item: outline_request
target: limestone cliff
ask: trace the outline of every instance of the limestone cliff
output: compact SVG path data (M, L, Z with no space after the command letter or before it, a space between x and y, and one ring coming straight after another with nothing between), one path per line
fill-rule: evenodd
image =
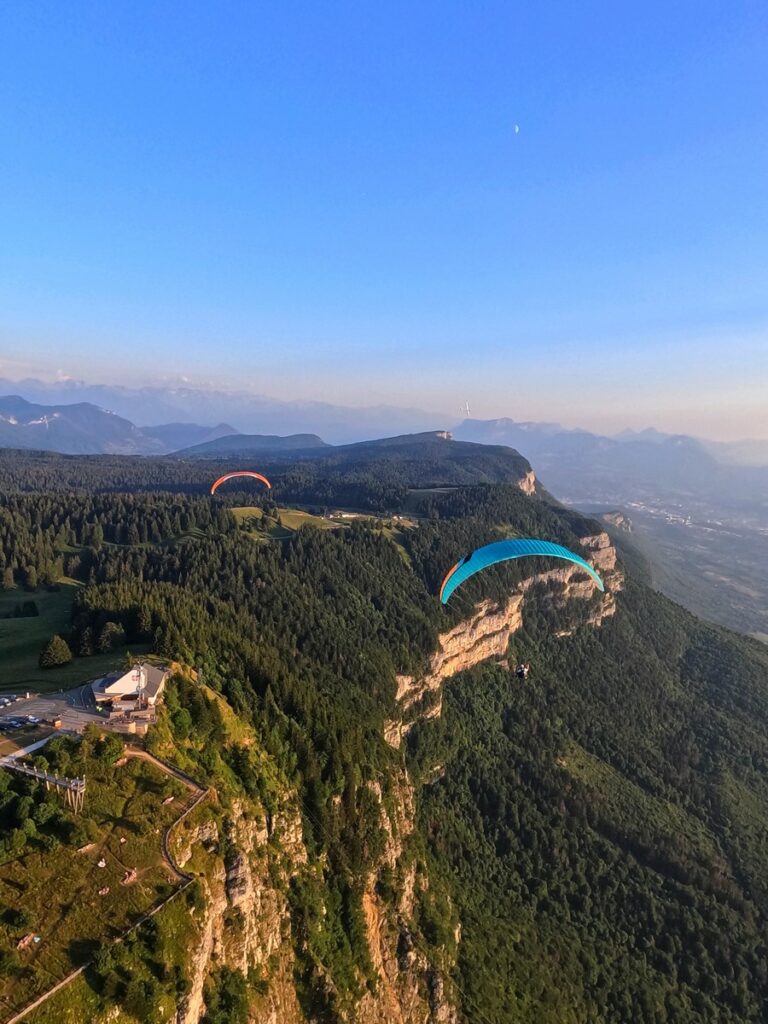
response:
M291 887L306 885L322 895L315 911L321 921L329 910L323 886L327 866L324 854L309 856L297 796L289 791L280 796L279 811L269 814L256 801L230 796L225 805L203 805L174 837L174 856L197 880L199 895L194 908L195 934L189 953L189 988L177 1008L174 1024L200 1024L206 1010L206 996L224 967L246 974L251 995L250 1021L271 1024L312 1024L312 999L306 999L307 988L326 997L333 1019L350 1024L459 1024L459 1000L451 980L461 929L448 898L429 876L415 836L415 792L406 768L400 765L378 780L358 784L367 800L359 805L370 820L377 817L381 840L361 882L361 906L370 964L358 969L359 994L353 998L340 989L325 961L313 951L299 918L292 917ZM574 565L561 566L525 579L501 605L480 601L471 616L444 633L423 677L397 676L398 717L387 725L386 739L396 747L417 718L440 715L443 680L486 660L506 657L511 638L522 625L526 601L549 602L583 609L576 622L597 624L615 611L615 594L623 583L608 535L602 533L582 540L588 556L606 581L606 593L597 600L592 582ZM419 926L429 901L442 901L440 919L450 921L452 930L439 946L427 945Z
M429 879L423 866L408 856L408 839L414 831L415 795L407 771L403 769L395 775L388 800L384 799L379 783L368 784L380 808L380 821L386 835L385 849L380 861L367 878L362 899L369 947L378 982L375 993L367 991L359 1003L355 1020L362 1024L456 1024L458 1016L448 974L454 963L446 950L438 964L428 953L413 921L417 894L429 888ZM385 872L398 880L392 900L387 902L380 893L379 886Z
M601 519L610 525L625 532L630 533L633 531L632 520L622 512L618 510L616 511L606 512L602 514Z
M293 977L293 953L290 938L290 917L284 890L286 879L307 861L297 809L286 810L272 821L265 815L255 814L240 801L235 800L222 821L223 844L219 844L219 827L209 816L178 840L180 861L195 866L203 896L203 909L197 911L197 939L190 957L191 988L177 1009L176 1024L198 1024L205 1011L205 984L214 968L228 967L259 978L264 990L258 997L252 1020L281 1024L299 1024L305 1020L297 999Z
M528 470L525 475L519 480L517 485L524 494L532 495L536 493L537 480L533 470Z
M204 1015L206 986L222 967L243 972L255 989L250 1020L266 1024L308 1024L312 1019L301 1006L296 988L296 943L286 891L291 877L305 871L316 878L323 865L310 864L295 799L273 817L254 811L253 803L235 799L226 810L207 810L175 839L175 855L197 875L202 897L196 911L195 943L189 952L190 989L177 1008L174 1024L199 1024ZM338 1019L353 1024L457 1024L448 975L453 961L446 955L438 964L429 953L413 919L419 893L430 887L425 868L409 855L408 841L414 830L415 807L414 790L405 770L399 770L383 793L380 783L367 783L375 799L385 840L383 851L363 882L362 904L371 961L376 976L371 984L360 978L363 993L351 1009L338 1008ZM317 965L314 985L335 991L334 978ZM397 883L384 893L381 884L384 877L397 878Z
M515 593L501 606L487 600L477 604L471 617L439 636L439 648L431 658L428 672L420 678L408 675L396 676L397 687L396 698L401 715L398 719L388 721L385 726L385 737L391 745L398 746L403 735L409 730L416 718L438 717L441 713L443 680L490 658L505 656L511 635L522 625L523 594Z
M486 600L476 604L471 616L439 636L438 649L432 657L427 672L420 677L401 675L396 677L398 716L385 722L385 738L390 745L398 747L403 737L418 719L439 717L442 706L442 685L445 680L484 661L506 656L511 636L522 626L525 601L532 591L544 589L553 595L550 599L564 605L569 602L585 602L594 598L596 592L594 582L577 565L567 564L526 578L502 605ZM598 626L616 611L615 593L621 590L624 578L617 566L616 550L606 532L580 538L587 558L601 574L606 590L578 621L578 625ZM559 636L569 635L578 627L574 625L557 631Z

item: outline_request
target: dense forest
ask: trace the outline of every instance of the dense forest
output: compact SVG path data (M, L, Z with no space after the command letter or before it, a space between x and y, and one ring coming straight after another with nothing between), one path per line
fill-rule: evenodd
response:
M446 683L443 717L418 723L401 752L383 742L384 721L395 713L395 674L423 672L444 631L483 597L499 599L541 564L517 562L475 577L448 612L434 597L445 570L475 545L514 534L548 537L573 547L600 527L546 498L524 495L513 483L528 470L519 456L485 448L473 480L463 445L453 460L432 456L433 441L418 455L384 447L275 466L275 493L257 497L265 509L292 499L306 505L349 504L357 508L407 512L413 522L395 533L368 519L334 531L305 527L279 542L240 529L229 508L238 499L207 496L213 463L4 454L0 460L0 550L2 585L23 601L66 576L79 584L66 639L88 677L88 658L107 633L192 666L248 726L300 797L306 841L321 867L315 890L296 888L291 895L299 963L323 963L338 987L333 997L308 983L303 1002L322 1020L336 1020L364 976L374 985L361 908L361 883L378 860L384 839L371 805L371 783L384 785L406 764L418 785L414 855L429 865L431 887L420 894L416 914L424 943L451 950L463 1019L472 1022L637 1022L643 1024L763 1021L768 1011L768 880L764 859L768 830L768 649L701 622L647 588L630 558L614 618L558 637L569 611L531 592L511 653L533 667L523 684L502 664L483 665ZM169 693L168 710L180 742L194 724L209 739L194 756L216 776L221 719L190 683L177 682ZM236 749L225 767L259 793L258 767L245 749ZM321 943L312 921L320 901L334 924ZM4 802L6 820L20 830L18 793Z
M68 456L54 453L0 450L0 494L19 492L62 491L68 494L74 491L165 491L204 494L219 476L236 469L254 469L266 474L273 485L275 500L323 506L338 505L380 513L397 511L407 499L410 488L480 483L515 483L531 471L527 460L511 449L442 439L432 435L417 435L412 438L397 438L330 449L321 448L311 456L306 452L269 452L243 459L141 458L126 456ZM244 490L241 482L227 485L226 492L218 496L240 505L264 498L261 484L250 485Z
M411 753L427 777L434 763L442 766L440 778L423 788L421 815L437 874L450 880L464 928L459 964L466 993L481 1020L604 1021L762 1021L768 1005L767 937L768 913L764 852L768 831L768 650L700 624L678 607L630 581L615 619L566 639L552 636L557 623L529 608L523 632L514 638L515 653L535 666L524 687L498 666L483 666L449 683L441 722L418 727L411 738Z

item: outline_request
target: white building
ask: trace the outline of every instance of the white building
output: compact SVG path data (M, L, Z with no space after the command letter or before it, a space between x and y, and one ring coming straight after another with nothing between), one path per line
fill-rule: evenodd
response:
M115 709L131 710L143 707L154 707L163 692L169 673L168 668L145 664L136 664L130 671L113 673L94 682L92 688L97 705L111 704Z

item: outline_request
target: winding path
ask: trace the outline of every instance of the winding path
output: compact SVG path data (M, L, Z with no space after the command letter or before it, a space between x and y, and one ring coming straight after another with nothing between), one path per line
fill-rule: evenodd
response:
M124 756L137 758L149 762L166 774L183 783L195 796L166 828L163 833L161 847L163 861L180 884L171 895L145 913L121 935L112 942L116 945L161 910L188 887L194 881L194 877L183 870L174 859L169 842L172 832L211 792L183 771L140 748L126 746ZM92 959L71 972L44 993L11 1017L6 1019L2 1024L17 1024L83 973L93 963Z

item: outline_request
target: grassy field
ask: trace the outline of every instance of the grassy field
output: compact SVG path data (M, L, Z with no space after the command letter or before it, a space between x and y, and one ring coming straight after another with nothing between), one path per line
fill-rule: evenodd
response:
M276 540L286 539L302 526L309 525L325 530L339 529L347 524L314 515L303 510L287 508L278 508L281 523L272 522L266 535L253 529L253 534L257 539L266 537ZM232 508L232 512L239 524L243 524L247 527L251 524L255 525L256 521L260 522L263 518L262 510L257 507Z
M278 508L281 522L272 524L266 535L255 528L255 521L261 521L263 517L262 509L256 507L242 507L231 509L238 522L246 527L254 539L258 541L286 539L303 526L311 526L324 530L349 529L350 521L338 518L325 518L300 509ZM410 517L401 517L395 525L384 525L385 520L379 520L374 516L360 516L373 524L379 523L381 533L394 543L405 562L411 564L404 542L404 531L418 526L417 519Z
M43 670L38 667L38 658L43 647L54 633L66 632L69 626L71 607L77 584L63 583L58 591L50 592L42 590L31 593L19 590L0 592L0 617L13 611L15 605L28 600L34 600L40 613L37 617L21 618L0 618L0 692L19 692L27 689L39 692L49 692L71 688L121 666L127 649L120 648L108 653L81 659L77 658L67 665ZM130 653L143 654L149 649L136 647Z
M176 884L161 855L162 830L179 815L187 794L183 786L146 762L132 759L120 768L94 762L88 776L85 816L95 845L86 852L76 853L75 843L61 845L47 852L41 845L0 866L0 907L22 907L29 920L22 926L10 924L5 915L0 915L0 950L18 958L22 972L15 978L0 978L0 1019L6 1017L44 991L74 967L88 959L100 944L118 935ZM17 952L17 942L29 932L40 936L40 942ZM120 884L126 870L137 868L138 880L128 887ZM109 894L99 897L99 888L109 886ZM172 794L176 798L169 804L162 802ZM107 862L104 868L97 867L101 857Z
M115 998L104 999L97 991L91 971L86 971L27 1017L28 1024L84 1024L88 1022L104 1024L148 1024L147 1020L139 1020L116 1003ZM158 928L158 943L163 972L171 974L176 968L189 970L188 951L195 946L199 928L184 896L179 896L162 909L153 919ZM152 1020L169 1022L175 1019L177 1001L169 992L158 1000ZM141 961L139 952L135 949L127 951L137 975L146 975L148 969Z
M5 735L0 735L0 756L6 756L43 739L47 736L51 734L53 730L49 728L38 727L33 729L26 730L22 730Z
M310 525L319 529L328 530L338 529L345 524L328 519L321 516L317 516L302 510L285 508L278 510L283 525L289 529L296 530L305 525Z

